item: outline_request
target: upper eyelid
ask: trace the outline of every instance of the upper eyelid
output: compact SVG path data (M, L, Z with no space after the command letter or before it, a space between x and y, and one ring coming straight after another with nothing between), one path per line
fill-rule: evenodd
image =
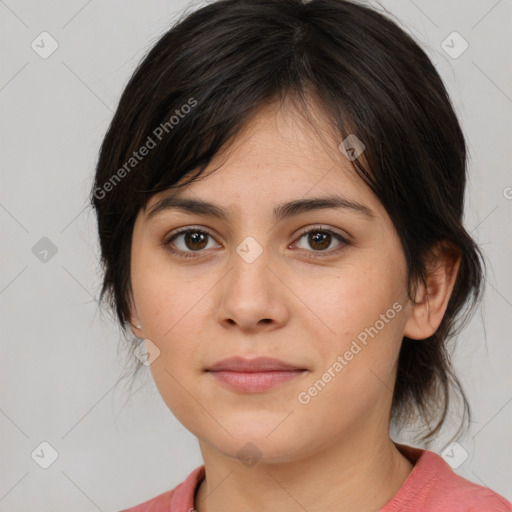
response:
M316 224L318 225L305 226L307 227L301 229L295 236L301 236L309 232L314 230L330 232L339 236L347 240L351 237L343 231L341 234L337 228L332 228L328 226L324 226L320 225Z

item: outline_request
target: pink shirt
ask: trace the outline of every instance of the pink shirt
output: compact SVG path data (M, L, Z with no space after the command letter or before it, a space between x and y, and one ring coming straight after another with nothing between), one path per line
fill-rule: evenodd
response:
M456 474L440 455L434 452L395 443L399 450L414 463L413 470L397 493L393 497L379 512L512 512L512 504L499 494L485 487L472 482ZM157 496L132 508L126 509L120 512L192 512L194 508L194 495L205 474L205 468L204 464L192 471L187 478L173 489Z

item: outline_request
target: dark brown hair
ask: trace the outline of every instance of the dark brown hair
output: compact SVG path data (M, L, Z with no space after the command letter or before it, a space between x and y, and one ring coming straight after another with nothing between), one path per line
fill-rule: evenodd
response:
M364 157L353 160L354 169L381 201L398 232L407 263L410 298L418 281L425 281L427 260L430 250L440 243L461 256L460 270L444 317L436 333L422 342L403 338L391 413L392 420L400 428L418 416L425 421L422 440L428 440L440 429L447 415L451 390L457 390L463 402L463 421L470 418L470 407L451 365L446 343L461 330L482 294L484 264L481 252L462 224L466 175L466 146L462 131L440 76L422 48L389 17L355 2L338 0L221 0L210 3L183 17L155 44L139 64L124 91L101 148L90 200L97 214L103 276L101 300L106 297L124 330L129 320L130 256L133 225L137 215L155 193L197 180L214 155L235 136L262 106L294 97L305 113L314 98L340 142L353 133L365 144Z

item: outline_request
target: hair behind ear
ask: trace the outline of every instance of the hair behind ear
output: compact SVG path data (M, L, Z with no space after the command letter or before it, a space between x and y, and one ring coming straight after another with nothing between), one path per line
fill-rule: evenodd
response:
M443 261L451 260L457 262L451 291L439 326L429 337L413 339L404 335L399 356L397 376L393 397L392 414L392 423L398 427L403 424L418 425L419 430L425 433L418 438L429 443L440 430L445 422L451 404L455 398L462 407L459 427L450 440L456 439L463 429L471 423L471 409L461 383L457 377L451 362L451 352L448 348L448 344L464 327L470 319L484 292L485 260L479 248L467 233L462 229L458 245L449 240L438 241L424 256L422 272L415 279L411 279L410 294L411 301L416 305L425 304L426 313L430 314L429 302L421 292L428 291L429 275L437 271L439 260L438 255L443 252L446 256Z

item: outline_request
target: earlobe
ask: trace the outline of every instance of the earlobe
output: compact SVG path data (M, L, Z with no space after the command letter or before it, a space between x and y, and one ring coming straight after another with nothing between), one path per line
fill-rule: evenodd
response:
M403 335L411 339L423 340L433 335L437 330L442 321L455 284L460 262L460 254L456 253L451 248L438 246L431 253L428 275L426 279L427 287L421 281L418 285L415 298L410 307L409 316L406 322Z

